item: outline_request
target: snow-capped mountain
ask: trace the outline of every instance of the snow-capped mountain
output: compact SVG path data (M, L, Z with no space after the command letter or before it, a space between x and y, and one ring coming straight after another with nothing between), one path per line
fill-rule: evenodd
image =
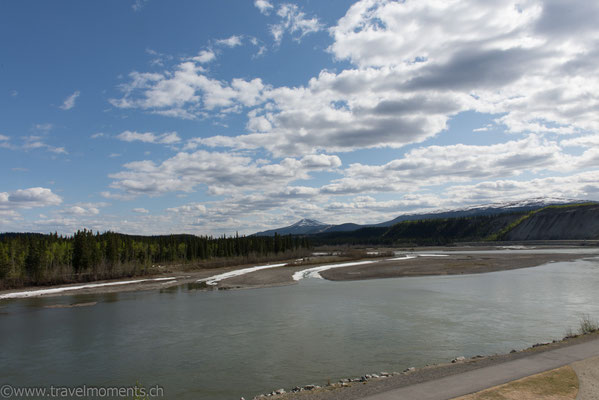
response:
M552 205L564 205L568 204L581 203L586 201L561 198L533 198L524 200L500 202L482 205L478 205L455 209L450 209L433 211L429 213L401 215L392 220L381 223L367 226L379 226L377 227L391 226L399 222L410 220L425 219L448 218L468 217L482 215L490 215L513 212L528 211Z
M529 211L551 205L562 205L587 202L586 201L571 199L546 197L548 198L533 198L524 200L500 202L482 205L478 205L455 209L436 210L429 213L411 214L403 214L391 220L380 223L362 225L351 223L336 225L325 224L319 221L311 219L303 219L289 226L256 233L257 236L272 236L275 232L282 235L292 234L293 235L308 235L326 232L330 233L335 232L348 232L367 227L387 227L403 221L414 220L466 217L481 215L491 215L512 212Z

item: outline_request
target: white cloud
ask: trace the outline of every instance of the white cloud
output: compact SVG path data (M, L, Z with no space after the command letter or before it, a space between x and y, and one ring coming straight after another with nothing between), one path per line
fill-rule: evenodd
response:
M107 203L100 202L102 203L78 203L74 205L67 207L60 211L60 214L78 216L78 217L89 216L94 216L100 213L99 209L108 205Z
M100 132L93 134L90 136L92 139L95 139L107 136L104 133Z
M510 180L487 181L471 185L454 186L447 190L446 197L454 199L457 204L482 204L495 202L499 199L503 201L528 199L538 197L561 198L587 200L594 200L599 199L599 171L590 171L567 176L548 177L522 181Z
M435 90L440 98L454 91L475 95L476 101L467 108L483 112L506 113L500 120L512 132L543 132L572 133L578 130L596 130L599 126L599 119L591 110L599 101L595 93L599 83L589 64L598 58L595 21L599 14L599 5L588 2L565 8L561 2L532 0L516 4L509 1L490 2L484 1L418 1L394 2L369 0L356 3L330 32L335 40L329 49L337 58L349 60L362 69L370 67L402 70L402 79L396 87L406 90Z
M102 191L101 193L100 191L100 196L107 199L125 201L132 200L135 196L128 194L117 193L113 193L109 191Z
M300 161L302 165L306 168L312 169L331 168L335 168L341 166L341 161L338 156L332 155L318 154L320 155L308 155L303 157Z
M197 56L191 59L199 63L207 63L214 60L216 56L214 52L211 50L201 50Z
M200 184L206 185L211 195L231 194L246 190L277 188L295 180L309 178L308 172L338 167L341 163L337 156L322 155L316 156L306 156L302 159L286 158L277 163L265 163L253 161L250 157L232 153L209 152L201 150L192 153L181 152L159 164L148 160L131 162L124 165L125 170L109 176L114 179L111 187L133 194L159 195L169 192L192 192Z
M541 139L535 135L531 135L524 139L486 146L468 145L433 146L417 148L406 153L404 157L381 165L366 165L358 163L352 164L343 172L344 177L322 187L323 193L334 194L344 194L374 192L414 191L423 186L430 186L453 182L464 182L476 179L484 179L516 176L526 172L534 172L542 170L563 171L571 170L588 161L585 157L578 158L564 154L556 143Z
M50 152L57 154L69 154L64 147L59 147L48 144L45 142L43 136L31 135L23 138L25 143L20 148L24 150L45 149Z
M122 141L131 142L138 141L146 143L163 144L173 144L182 141L176 132L171 132L160 134L156 134L151 132L141 133L126 130L115 137Z
M39 187L34 187L26 189L20 189L13 192L0 192L0 209L6 210L22 208L44 207L47 206L59 205L62 201L61 197L54 193L53 193L51 189Z
M261 13L265 15L269 15L271 10L273 9L273 5L267 0L255 0L254 3L255 7L257 7Z
M304 12L300 10L296 4L285 3L280 5L276 13L281 21L278 23L270 26L270 31L276 43L280 43L285 33L288 32L293 35L295 34L295 40L299 41L303 37L308 34L317 32L323 29L323 26L316 17L308 18ZM261 11L263 10L259 7Z
M217 45L221 45L229 47L233 47L240 46L242 43L242 37L238 35L233 35L229 37L229 38L217 40L215 41Z
M19 145L12 142L10 137L0 134L0 148L6 148L12 150L24 150L26 151L38 149L44 149L52 153L59 154L68 154L65 148L52 145L46 143L46 136L51 129L53 129L53 125L49 123L45 124L38 124L34 125L33 130L40 133L27 136L22 136L20 140L24 141Z
M572 146L585 147L592 147L596 146L599 147L599 134L590 135L582 136L570 139L561 140L560 143L561 146L574 147Z
M568 134L598 131L599 80L591 66L595 60L599 61L599 48L593 16L599 16L599 5L584 3L574 13L584 17L577 22L559 10L559 3L530 0L517 6L509 2L466 1L456 2L415 1L395 2L371 0L356 3L330 32L335 41L329 49L336 58L351 61L356 67L336 73L324 70L305 86L295 87L263 88L255 106L260 106L248 113L247 128L251 133L234 138L216 137L202 139L202 145L229 146L235 149L265 148L278 156L303 154L321 150L338 152L377 147L397 147L419 142L443 132L451 118L465 111L503 115L495 120L495 127L514 133L526 132ZM563 23L575 32L588 32L584 37L568 35L568 30L560 30ZM556 32L550 31L548 20L554 21Z
M455 93L439 99L434 93L409 94L398 91L396 87L399 77L393 70L345 71L337 75L323 71L318 78L313 78L308 87L290 88L279 88L263 91L262 98L270 101L262 111L249 113L248 130L256 132L231 138L214 137L202 139L202 144L208 146L228 146L239 149L263 147L278 156L304 154L320 150L331 151L350 151L362 148L386 147L400 147L410 143L422 141L444 130L450 117L466 107L474 100L468 95Z
M148 214L149 212L150 211L144 208L135 208L131 210L133 211L133 212L141 214Z
M130 74L131 82L121 86L124 96L120 99L110 99L111 104L119 108L140 108L165 115L188 119L192 119L207 112L216 111L220 113L238 112L241 107L252 107L261 103L263 90L267 89L260 79L255 79L248 81L241 79L233 79L229 85L220 81L207 77L203 68L190 61L186 61L179 64L174 72L167 72L163 74L134 72Z
M79 91L75 91L74 93L67 97L63 103L60 107L60 108L64 110L68 110L72 109L75 105L76 99L79 97L80 93Z
M197 215L206 213L206 208L203 204L196 203L189 204L177 207L169 208L166 210L169 212L187 215Z

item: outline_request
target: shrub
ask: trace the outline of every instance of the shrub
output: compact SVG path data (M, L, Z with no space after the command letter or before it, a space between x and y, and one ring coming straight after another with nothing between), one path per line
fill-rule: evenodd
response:
M584 314L580 322L579 331L580 334L586 334L593 333L597 331L599 331L599 324L595 321L591 321L589 314Z

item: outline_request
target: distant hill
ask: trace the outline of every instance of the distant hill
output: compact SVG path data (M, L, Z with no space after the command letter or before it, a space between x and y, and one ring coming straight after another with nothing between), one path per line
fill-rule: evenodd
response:
M403 221L448 218L468 217L486 215L492 215L536 210L551 205L579 204L586 201L568 199L536 198L522 201L505 202L474 206L460 209L443 211L421 214L408 214L399 216L392 220L370 226L391 226Z
M547 207L531 213L505 234L503 239L510 240L564 240L599 239L599 204L595 203L591 203L585 205L576 207L570 206L559 206Z
M292 234L293 235L313 235L322 233L351 232L366 228L372 228L389 227L403 221L469 217L507 213L527 212L551 205L562 205L582 203L583 201L570 199L556 198L535 198L527 200L497 203L450 210L441 210L428 213L407 214L401 215L391 220L379 223L367 224L363 224L347 223L335 225L327 224L311 219L303 219L289 226L256 233L255 236L273 236L275 232L282 235Z
M539 208L529 211L504 212L492 214L443 218L414 219L399 222L391 226L370 226L353 231L337 232L326 232L309 236L314 245L444 245L456 242L481 241L563 240L599 240L599 203L585 203L580 204L555 205Z
M289 226L260 232L253 234L256 236L272 236L276 233L280 235L305 235L316 234L324 231L332 225L325 224L319 221L312 219L303 219Z

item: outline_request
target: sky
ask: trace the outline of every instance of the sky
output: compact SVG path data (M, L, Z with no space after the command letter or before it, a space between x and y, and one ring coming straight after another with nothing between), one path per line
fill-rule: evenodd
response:
M590 1L495 0L229 1L104 0L95 1L0 1L0 231L72 233L81 228L137 234L191 233L200 235L243 234L284 226L305 217L328 223L377 223L405 214L543 197L599 201L599 2Z

